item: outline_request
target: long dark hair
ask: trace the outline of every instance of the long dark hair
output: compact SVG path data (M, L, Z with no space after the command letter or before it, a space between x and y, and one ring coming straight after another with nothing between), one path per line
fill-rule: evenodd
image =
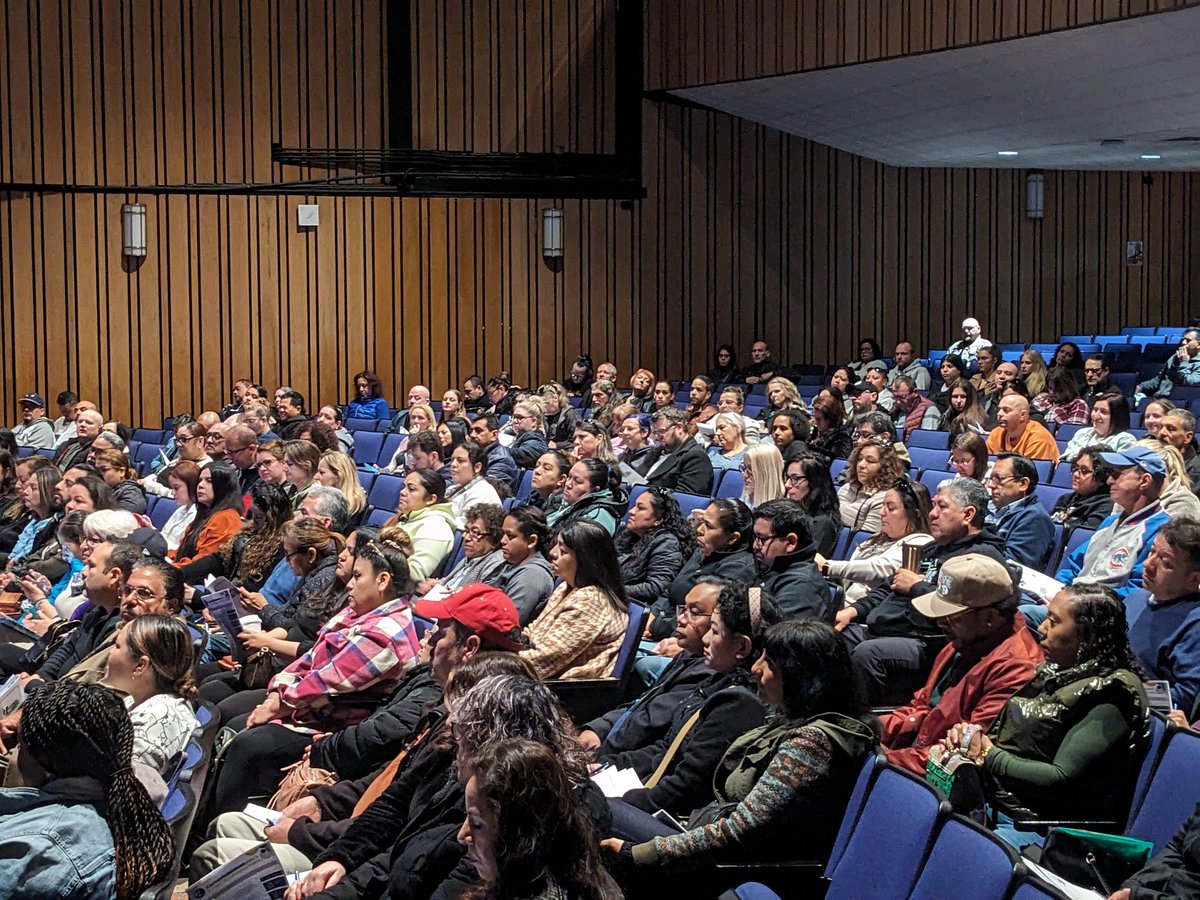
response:
M568 522L557 530L557 537L576 557L575 589L591 586L597 587L607 594L614 606L623 611L629 607L624 587L620 579L620 570L615 545L607 530L597 523L587 519L577 519Z
M817 713L835 712L870 721L869 710L861 698L846 645L839 634L828 624L812 620L788 620L769 627L763 637L763 651L767 663L782 680L783 694L783 710L790 719L802 719Z
M237 511L239 518L242 514L242 499L239 474L232 465L222 462L212 462L202 468L209 472L212 484L213 500L209 506L197 501L196 507L197 511L196 516L189 526L179 547L176 552L176 559L186 559L195 555L199 537L209 521L216 513L229 509Z
M565 896L582 900L614 900L621 894L603 865L592 823L577 801L577 790L554 751L544 744L522 738L507 738L494 743L472 768L479 799L497 825L493 851L498 864L495 882L481 885L467 895L473 898L510 898L540 896L551 883L560 888Z
M691 555L696 545L695 529L683 515L678 503L670 491L660 487L650 487L645 493L649 498L655 516L661 520L661 524L655 529L665 531L675 536L679 543L685 559ZM617 547L620 552L628 552L641 539L627 528L622 530L617 539Z
M353 388L352 393L352 398L356 400L358 396L356 384L359 379L366 381L368 386L368 394L371 399L375 399L381 397L383 392L381 381L376 373L369 370L365 370L356 374L352 381Z
M451 444L447 447L442 448L441 456L442 460L448 460L452 452L465 441L468 433L469 420L462 417L455 417L439 423L446 426L452 437Z
M733 345L725 343L718 346L713 359L713 371L717 373L734 372L738 367L736 350ZM719 356L722 350L729 352L730 360L728 366L722 366L719 361Z
M785 464L785 472L792 462L800 464L804 475L808 480L809 492L800 503L809 516L825 515L833 517L835 521L840 521L840 506L827 460L823 456L812 452L801 453L794 461Z
M531 538L537 538L536 550L543 557L548 556L551 537L551 530L547 524L545 514L541 509L531 505L526 505L509 510L506 515L512 518L516 524L517 529L527 541Z
M262 512L264 520L263 526L256 531L254 524L249 520L236 535L222 546L219 552L226 567L231 565L236 543L241 540L244 544L237 571L232 574L238 584L261 584L270 571L281 559L283 529L292 516L291 502L283 488L261 481L255 481L250 490L251 504Z
M1129 643L1127 619L1124 605L1113 591L1106 586L1093 584L1073 584L1062 588L1071 601L1071 611L1074 618L1079 642L1079 661L1084 662L1096 659L1101 672L1107 675L1118 669L1128 669L1140 677L1144 674L1136 654Z
M105 794L102 812L111 832L115 851L116 896L121 900L132 900L169 870L175 854L171 829L134 773L132 763L134 728L124 705L115 692L100 685L61 680L31 692L25 702L21 726L21 745L25 751L54 778L89 777L99 781Z
M708 504L716 510L720 527L725 534L739 533L739 539L736 544L729 545L726 549L731 552L735 550L749 549L753 540L753 515L749 507L741 499L723 498L715 498Z

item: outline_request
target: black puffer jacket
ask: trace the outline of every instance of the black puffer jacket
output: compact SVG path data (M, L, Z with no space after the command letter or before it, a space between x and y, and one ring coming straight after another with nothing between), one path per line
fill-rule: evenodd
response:
M618 537L618 558L621 576L628 599L648 605L664 594L684 565L685 556L678 537L666 529L659 527L640 537L624 529Z
M654 617L650 627L651 637L658 641L671 636L675 629L675 608L683 603L689 591L703 577L714 575L754 584L757 572L754 558L746 546L735 549L715 552L705 558L699 548L684 565L668 589L666 595L659 598L652 606L651 611Z
M792 554L782 554L776 557L769 568L760 574L758 584L765 590L771 593L785 619L814 619L832 623L834 610L830 595L829 584L816 567L814 557L817 549L815 542L807 534L808 542Z

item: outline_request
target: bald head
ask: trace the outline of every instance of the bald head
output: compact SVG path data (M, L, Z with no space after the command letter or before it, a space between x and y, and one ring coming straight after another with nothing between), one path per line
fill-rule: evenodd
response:
M98 436L102 429L104 422L104 417L94 409L85 409L77 414L76 419L77 437L82 440L89 441Z
M1022 434L1029 420L1029 401L1018 394L1007 394L1001 399L997 412L997 419L1001 427L1003 427L1011 439L1015 440Z
M221 421L219 416L216 412L209 410L201 413L196 420L205 426L206 430L210 430Z
M980 335L981 331L981 327L977 319L969 317L962 321L962 333L965 340L972 341Z
M411 407L417 404L429 404L431 395L428 387L421 385L416 385L411 387L408 393L408 406Z

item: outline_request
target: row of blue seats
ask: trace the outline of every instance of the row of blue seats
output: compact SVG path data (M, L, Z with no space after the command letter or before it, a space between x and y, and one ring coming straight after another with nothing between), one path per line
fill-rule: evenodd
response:
M968 819L953 814L945 800L927 781L888 764L881 757L868 761L859 775L824 875L829 884L826 900L845 898L942 898L966 893L977 900L995 900L1058 897L1058 893L1029 872L1014 849ZM1139 770L1131 806L1122 834L1151 842L1160 851L1192 812L1200 782L1200 735L1170 727L1157 714L1152 718L1151 741Z

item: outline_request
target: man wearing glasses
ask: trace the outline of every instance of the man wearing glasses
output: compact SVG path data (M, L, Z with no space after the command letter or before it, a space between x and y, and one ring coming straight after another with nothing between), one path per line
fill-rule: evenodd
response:
M226 433L224 446L226 459L238 470L240 487L243 495L248 494L252 486L259 478L256 462L258 444L256 435L250 428L244 425L230 427Z
M1114 389L1109 381L1110 369L1109 361L1111 354L1096 353L1086 357L1083 368L1086 384L1086 389L1082 394L1083 398L1091 405L1092 401L1097 397Z
M178 461L191 461L202 467L212 461L206 450L205 441L207 431L204 425L193 420L177 427L175 433L175 443L176 457L168 464L163 466L152 476L148 476L142 480L142 487L147 493L162 496L171 496L173 492L169 486L168 479Z
M649 689L634 701L623 705L590 722L581 729L579 739L584 746L600 755L618 753L650 745L666 736L671 726L676 707L702 682L713 674L704 661L704 639L710 628L712 616L723 587L734 582L718 576L708 576L698 580L687 594L684 603L676 608L676 625L672 641L677 645L676 653L667 663Z
M689 437L685 413L673 407L666 407L653 414L651 422L651 437L660 446L649 454L647 460L646 481L650 486L707 496L711 493L713 481L713 469L711 461L700 445Z
M828 583L821 575L814 562L817 546L802 508L795 500L777 499L758 506L754 511L752 550L759 568L759 586L772 594L786 619L812 619L832 621Z
M985 523L1003 539L1006 558L1041 572L1048 564L1053 548L1054 523L1035 495L1038 484L1038 473L1032 461L1018 454L1001 454L984 483L993 501Z

